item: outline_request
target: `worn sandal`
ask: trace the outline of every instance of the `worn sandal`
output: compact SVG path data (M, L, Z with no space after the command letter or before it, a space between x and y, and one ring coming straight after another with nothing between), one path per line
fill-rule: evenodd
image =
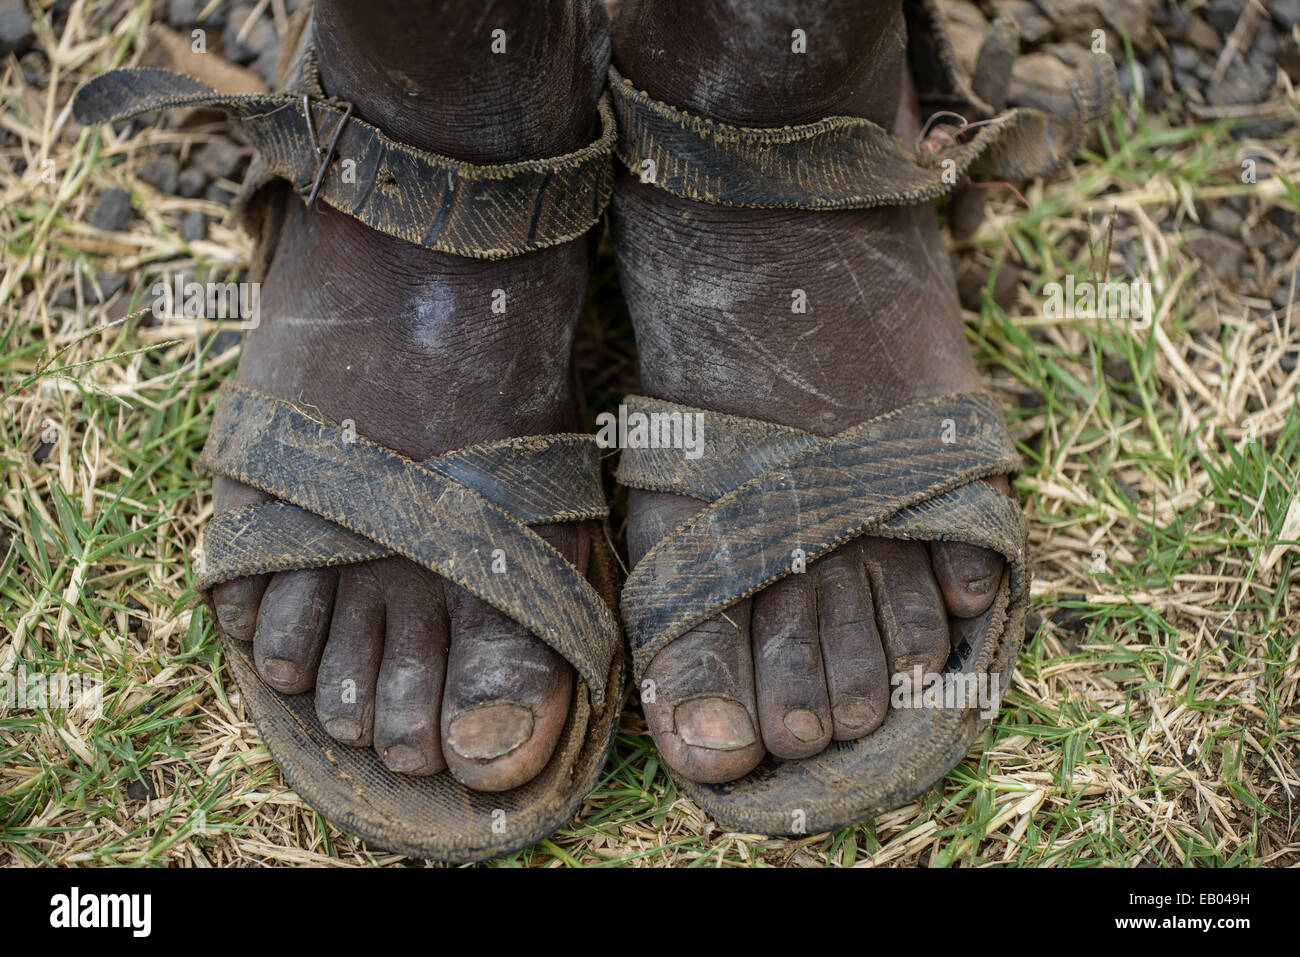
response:
M620 602L638 683L657 653L697 625L858 536L966 543L1000 553L1007 564L993 604L977 618L954 619L944 684L1001 693L1007 687L1024 635L1029 578L1025 524L1016 502L981 479L1019 472L1020 463L996 399L984 393L964 393L917 402L825 438L785 426L639 397L628 399L628 410L650 416L699 414L709 453L694 459L667 448L629 448L623 452L617 476L626 487L690 496L708 504L651 548L629 574ZM1076 72L1066 113L1004 106L1018 36L1001 19L984 40L974 78L960 70L934 2L908 4L909 60L923 110L960 113L961 130L912 145L864 118L834 116L809 124L772 129L729 126L656 101L611 69L611 90L620 132L616 155L633 174L676 196L704 203L741 207L828 210L922 203L959 192L971 179L1014 180L1045 174L1069 159L1108 109L1115 90L1114 67L1107 56L1090 57ZM952 707L891 708L880 727L862 739L835 742L810 758L781 761L769 755L746 777L719 785L680 780L686 793L721 824L736 831L802 835L847 826L907 802L937 782L963 757L987 723L980 706L954 695Z
M210 606L212 586L248 575L366 561L398 554L444 577L518 621L572 664L578 675L570 713L548 764L533 780L506 792L473 791L447 773L415 778L390 771L372 749L341 746L320 725L311 694L282 695L263 682L255 669L251 644L220 639L255 724L291 786L325 818L378 846L421 858L470 861L510 852L544 839L571 818L594 785L612 746L624 685L623 645L613 608L615 581L604 521L608 514L600 476L600 451L591 435L555 434L495 441L416 462L356 435L310 411L239 382L223 384L209 437L200 460L209 469L274 496L278 501L223 511L207 525L197 589ZM467 164L397 143L351 114L351 106L324 97L306 15L295 20L296 39L288 40L282 92L260 95L222 95L189 78L158 70L116 70L91 79L76 95L73 113L82 124L105 122L172 106L222 110L239 120L259 151L237 205L257 238L252 276L265 274L292 187L310 202L319 199L382 232L443 252L483 259L503 258L579 238L599 220L612 190L613 121L607 99L600 101L601 137L584 149L557 158L500 165ZM587 578L528 526L573 521L595 521ZM492 573L496 549L510 556L511 574ZM356 161L347 177L335 153Z

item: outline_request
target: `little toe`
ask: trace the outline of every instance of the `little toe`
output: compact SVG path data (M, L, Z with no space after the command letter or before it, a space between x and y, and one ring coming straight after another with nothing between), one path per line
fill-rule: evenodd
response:
M933 542L929 545L932 567L948 612L959 618L970 618L984 613L991 605L1002 577L1004 558L996 552L962 542Z

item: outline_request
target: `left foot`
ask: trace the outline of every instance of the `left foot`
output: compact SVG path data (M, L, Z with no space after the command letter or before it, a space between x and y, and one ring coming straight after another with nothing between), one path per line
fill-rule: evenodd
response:
M933 205L834 212L730 208L676 198L621 171L612 210L620 279L634 320L644 393L682 404L770 421L826 436L918 400L979 387ZM1002 575L1002 556L971 546L862 537L728 609L669 644L648 666L656 700L643 702L650 730L667 765L689 780L718 783L744 776L766 755L798 759L819 753L830 741L860 739L880 725L888 709L889 675L921 666L926 673L940 671L950 651L948 616L975 617L989 608ZM614 64L637 88L683 110L739 126L774 127L841 115L865 116L912 142L921 129L905 63L905 29L898 0L825 0L814 15L788 2L754 2L742 30L723 1L622 0L615 22ZM695 499L631 489L629 497L629 547L633 563L703 505ZM790 56L791 30L806 27L816 55ZM806 292L807 314L791 314L792 291Z

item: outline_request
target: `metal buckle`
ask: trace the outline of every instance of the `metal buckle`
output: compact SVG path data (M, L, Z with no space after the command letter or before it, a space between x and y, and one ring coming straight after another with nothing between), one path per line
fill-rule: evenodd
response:
M336 108L343 108L344 112L334 127L327 147L321 146L314 128L308 95L303 93L303 111L308 131L317 161L317 168L308 194L303 197L304 187L298 189L308 208L312 205L319 192L342 129L352 115L353 105L336 97L331 97L325 102Z

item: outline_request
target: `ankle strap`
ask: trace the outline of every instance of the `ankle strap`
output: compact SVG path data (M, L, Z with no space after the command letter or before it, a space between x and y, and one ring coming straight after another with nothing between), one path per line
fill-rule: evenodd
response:
M73 116L84 125L115 121L146 112L175 107L217 109L238 120L258 151L262 168L251 172L251 180L269 175L286 180L308 201L320 200L376 230L434 250L479 259L500 259L564 243L585 234L600 218L612 192L615 126L607 95L599 101L600 137L581 150L557 157L503 164L468 163L396 142L352 113L350 104L322 95L312 48L304 44L290 72L295 92L235 95L218 92L189 77L156 69L120 69L95 76L78 90L73 102Z
M923 108L961 115L963 129L919 143L904 141L871 121L859 117L833 116L811 123L775 128L737 127L699 116L658 101L634 86L611 66L610 87L619 133L616 154L630 172L668 192L691 200L726 206L828 210L922 203L949 194L970 179L1000 181L1027 180L1050 172L1074 157L1095 125L1107 115L1117 87L1114 66L1107 55L1088 55L1075 72L1069 91L1073 106L1065 115L1027 108L995 109L990 91L1005 91L1020 40L1006 20L996 21L986 36L973 82L960 71L936 5L920 1L909 8L909 49L913 73L924 75Z

